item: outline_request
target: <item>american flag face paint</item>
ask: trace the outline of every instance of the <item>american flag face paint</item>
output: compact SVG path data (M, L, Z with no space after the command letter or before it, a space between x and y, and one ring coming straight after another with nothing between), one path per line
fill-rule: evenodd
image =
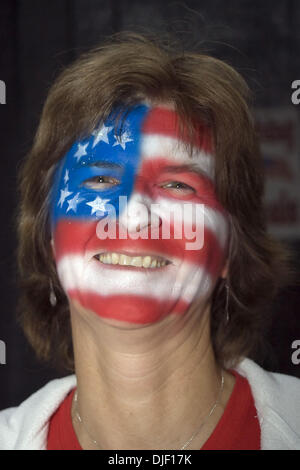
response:
M71 303L74 299L84 308L104 318L132 324L151 324L171 314L183 315L194 300L207 301L221 272L225 261L228 237L228 224L226 214L216 197L213 184L214 160L209 132L204 126L199 141L194 143L194 154L192 159L183 145L184 135L178 134L178 117L170 107L139 105L127 114L120 137L114 133L114 119L109 119L84 140L74 143L57 168L52 189L51 222L53 244L59 279ZM198 233L200 228L204 237L200 248L191 244L191 233ZM103 236L104 227L115 229ZM180 235L176 230L184 225ZM121 207L120 200L128 202ZM168 235L162 233L167 229Z

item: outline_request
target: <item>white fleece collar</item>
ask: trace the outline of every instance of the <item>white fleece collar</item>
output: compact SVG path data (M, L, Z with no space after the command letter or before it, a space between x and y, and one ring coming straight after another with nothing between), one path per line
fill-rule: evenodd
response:
M265 371L251 360L245 358L235 370L247 379L251 388L261 427L261 448L265 450L272 449L280 450L300 449L300 380L294 377ZM67 395L76 385L76 379L75 374L64 378L53 380L32 395L17 407L4 410L0 414L0 450L46 450L49 421L51 417Z

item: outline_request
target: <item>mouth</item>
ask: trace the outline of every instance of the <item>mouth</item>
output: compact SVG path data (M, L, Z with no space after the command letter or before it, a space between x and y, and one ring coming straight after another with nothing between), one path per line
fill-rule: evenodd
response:
M110 253L106 252L104 253L99 253L93 257L103 264L110 265L116 265L129 267L149 269L154 269L161 268L172 263L167 259L160 256L148 255L140 255L130 256L126 254L114 252Z

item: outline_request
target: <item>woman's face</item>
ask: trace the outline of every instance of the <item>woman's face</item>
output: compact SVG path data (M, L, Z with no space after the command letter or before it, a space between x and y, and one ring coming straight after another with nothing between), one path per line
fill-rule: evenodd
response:
M52 227L52 240L59 279L71 303L77 302L83 308L109 321L143 325L155 323L168 315L183 315L194 300L206 302L211 294L224 265L228 238L228 226L226 214L216 197L213 184L214 162L209 131L203 127L198 141L194 143L194 154L191 159L179 136L176 113L170 108L139 105L128 113L120 136L115 136L113 119L109 119L88 138L74 144L63 159L56 172L53 186L51 219Z

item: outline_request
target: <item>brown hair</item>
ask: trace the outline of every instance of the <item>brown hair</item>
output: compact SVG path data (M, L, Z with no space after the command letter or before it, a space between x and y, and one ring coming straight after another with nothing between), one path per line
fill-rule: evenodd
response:
M243 78L231 67L222 61L201 53L186 52L160 44L155 40L137 34L127 33L113 38L107 43L84 55L61 73L49 92L31 152L25 160L19 176L20 202L18 217L18 234L19 240L18 259L22 294L19 305L21 323L30 342L40 358L48 360L58 359L65 369L73 369L73 357L68 302L58 279L50 245L49 212L49 197L55 167L75 140L89 134L101 120L105 119L118 103L130 108L144 98L154 102L173 102L181 122L193 133L198 132L194 122L205 121L212 129L216 159L215 184L217 197L229 214L231 235L229 250L229 267L227 281L230 288L229 303L230 321L226 325L224 280L219 279L212 296L211 321L211 335L216 358L221 365L235 364L243 356L254 357L259 348L268 314L266 310L287 276L286 251L268 236L265 229L265 217L262 206L263 184L263 170L253 120L249 110L249 90ZM49 301L49 284L51 278L58 301L54 308Z

